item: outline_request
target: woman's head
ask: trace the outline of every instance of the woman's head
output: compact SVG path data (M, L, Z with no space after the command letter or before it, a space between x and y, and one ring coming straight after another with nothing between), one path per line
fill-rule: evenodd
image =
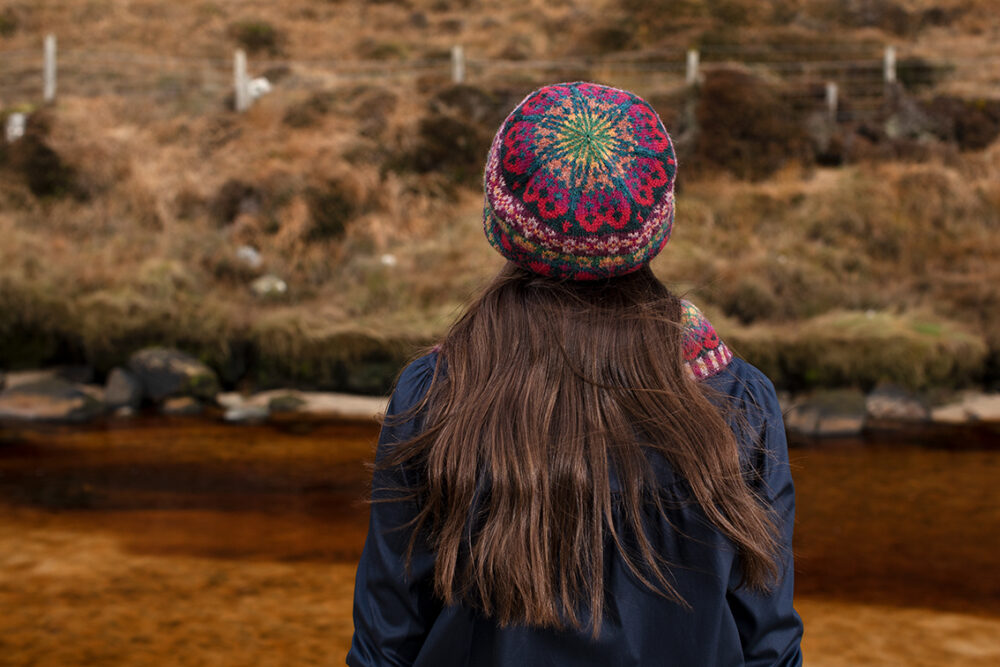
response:
M504 121L494 139L487 160L484 182L485 191L484 228L490 243L509 260L534 273L577 280L593 280L626 274L647 263L665 246L673 223L676 158L668 133L651 105L632 93L591 83L578 82L549 85L528 95Z

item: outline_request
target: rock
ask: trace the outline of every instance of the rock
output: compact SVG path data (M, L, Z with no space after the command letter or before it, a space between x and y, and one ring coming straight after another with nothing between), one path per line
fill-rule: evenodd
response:
M312 392L302 392L303 405L296 412L312 415L319 415L346 419L369 420L384 414L389 399L373 397L334 393Z
M106 404L106 395L105 388L101 385L88 383L86 384L78 384L77 388L88 395L95 400L103 404Z
M154 402L159 403L170 397L179 396L192 396L209 400L219 392L219 382L214 372L204 364L193 357L177 350L164 348L147 348L134 353L127 364L142 386L144 395Z
M6 387L11 388L19 386L24 384L36 382L42 380L54 379L59 378L54 369L33 369L31 370L13 371L7 373L6 380Z
M242 406L246 402L244 396L237 392L221 392L215 396L215 403L221 407L228 409Z
M962 402L955 404L951 404L934 408L931 412L931 420L936 423L943 424L962 424L970 422L970 418Z
M868 417L875 420L905 422L923 422L930 419L930 409L920 398L903 388L896 385L879 385L865 399L866 412Z
M103 404L80 386L58 377L50 376L21 382L0 392L0 419L83 422L99 416L105 411Z
M193 416L201 413L203 408L202 404L194 398L189 396L180 396L164 400L160 408L161 414L172 416Z
M92 382L94 374L94 368L87 366L58 366L47 368L7 372L6 385L11 387L44 379L61 379L74 384Z
M961 401L934 408L931 412L931 420L937 423L948 424L959 424L977 422L1000 423L1000 394L985 394L976 393L965 396Z
M261 255L254 247L247 245L243 245L236 249L236 258L248 267L253 270L259 269L263 262Z
M224 420L228 422L239 423L251 423L265 421L269 415L269 411L266 406L254 405L245 405L228 407L223 416Z
M109 374L105 387L105 403L109 408L114 409L125 407L136 409L141 405L143 390L142 385L136 376L127 370L116 366Z
M267 299L279 298L287 293L288 289L286 282L279 277L273 274L267 274L253 281L250 286L252 291L258 298Z
M236 415L245 415L265 414L272 417L282 415L299 415L326 419L370 420L384 414L388 399L384 398L335 393L317 392L309 392L285 389L276 389L261 392L245 397L233 392L219 394L215 401Z
M306 404L306 400L298 395L288 393L271 397L268 402L268 407L271 412L280 413L295 412L301 410Z
M967 411L973 420L981 422L996 422L1000 423L1000 394L991 394L987 395L977 395L966 401L965 405Z
M811 438L850 437L859 435L865 426L865 397L861 392L853 390L832 390L813 394L794 404L789 410L784 419L788 435Z

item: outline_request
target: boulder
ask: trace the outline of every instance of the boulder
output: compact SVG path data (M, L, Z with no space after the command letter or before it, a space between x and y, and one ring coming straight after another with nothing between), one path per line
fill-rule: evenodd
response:
M244 404L245 400L244 396L238 392L221 392L215 396L215 403L221 407L227 409L239 407Z
M138 408L142 402L143 389L142 385L136 376L127 370L116 366L109 374L105 387L105 403L109 408L114 409L123 407Z
M859 390L833 390L815 393L795 403L784 416L786 431L791 436L810 438L853 437L860 435L865 425L866 408L865 397Z
M6 387L11 387L44 379L61 379L74 384L87 383L93 381L94 371L92 367L80 365L81 366L55 366L42 369L32 369L17 371L11 371L6 374Z
M297 412L315 416L334 417L342 419L363 420L373 419L385 413L388 399L375 397L336 393L316 392L301 392L300 397L303 401Z
M285 393L270 397L267 404L270 411L277 413L293 413L302 409L306 404L306 400L300 396L293 393Z
M1000 394L981 394L973 397L965 402L966 409L974 421L996 423L1000 423Z
M78 384L76 385L79 390L85 393L95 400L106 406L106 392L104 386L97 384L88 383L84 384Z
M964 424L971 421L970 416L966 410L964 404L960 402L937 407L931 410L931 419L934 423L951 425Z
M161 403L166 399L179 396L191 396L204 399L212 399L219 392L219 382L215 373L207 366L193 357L177 350L165 348L147 348L133 354L128 362L129 369L138 380L142 387L144 396L156 403Z
M930 410L926 403L914 394L903 388L896 385L887 384L876 387L865 399L865 405L867 416L871 419L881 421L910 422L924 422L930 419Z
M227 408L223 416L225 421L235 423L253 423L265 421L268 417L270 413L266 406L244 404Z
M217 404L225 408L224 418L228 421L251 420L285 416L304 417L319 419L371 420L384 414L388 399L375 397L336 393L302 391L287 389L274 389L246 396L233 392L219 393L215 399Z
M99 416L104 412L104 405L83 387L58 377L41 377L18 383L0 392L0 419L9 419L43 421L83 422Z
M190 396L179 396L164 400L160 406L160 410L162 414L170 416L191 416L198 415L202 412L203 408L202 404L196 399Z
M976 422L1000 423L1000 394L989 394L973 393L965 396L959 401L934 408L931 412L932 421L943 424L960 424Z

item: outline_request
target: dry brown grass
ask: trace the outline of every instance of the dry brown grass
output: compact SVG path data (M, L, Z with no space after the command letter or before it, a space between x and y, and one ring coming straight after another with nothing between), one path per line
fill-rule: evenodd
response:
M481 198L464 162L457 171L414 165L413 153L426 147L420 125L449 99L445 71L420 77L355 83L339 81L318 69L294 68L276 91L239 117L224 107L226 89L204 91L160 106L152 96L60 97L45 141L74 171L78 196L37 198L13 165L0 163L0 366L30 365L55 360L89 361L105 371L139 345L155 342L186 346L222 369L251 349L263 381L342 381L352 360L390 365L442 331L468 297L502 262L481 238ZM788 163L766 182L749 183L718 175L683 182L674 237L655 267L662 278L730 321L734 338L747 323L746 353L765 364L765 351L798 330L804 346L831 313L875 311L892 333L900 322L932 320L945 330L968 331L957 349L981 349L977 340L986 339L991 359L1000 359L999 307L1000 146L908 164L860 164L839 170L807 169ZM236 44L231 26L251 20L275 27L277 58L352 60L363 41L370 54L405 53L408 58L445 57L452 42L466 43L474 56L556 57L584 47L564 43L556 27L571 25L581 34L610 22L622 5L614 1L510 2L501 9L460 2L340 3L293 0L289 3L133 2L12 4L18 27L0 39L2 48L36 48L42 32L55 30L62 50L91 49L227 58ZM495 116L538 82L474 71L485 107L448 106L442 113L459 122L475 122L469 154L484 153ZM967 50L991 40L971 27L987 5L964 2L952 21L916 33L916 41L964 36ZM797 363L779 370L790 383L870 381L846 362L817 373ZM912 384L968 382L977 372L966 365L896 373ZM265 271L281 276L289 285L288 296L270 303L255 299L246 284ZM671 34L675 41L715 27L720 18L691 1L691 20ZM234 253L242 243L259 248L264 263L257 270L239 264ZM641 95L671 97L653 77L612 83L634 86ZM638 34L628 48L654 53L666 36ZM958 3L898 2L911 13ZM781 24L755 12L756 31ZM872 27L838 35L840 39L869 38ZM792 9L816 13L819 3L791 2ZM247 185L229 189L231 201L219 203L228 182Z

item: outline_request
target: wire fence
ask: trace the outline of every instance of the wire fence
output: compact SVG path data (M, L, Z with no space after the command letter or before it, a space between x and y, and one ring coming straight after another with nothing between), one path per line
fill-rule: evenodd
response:
M414 86L429 79L535 86L555 80L587 79L605 82L645 93L692 84L713 69L740 65L782 83L783 97L796 108L831 108L841 119L862 118L877 113L884 103L888 83L898 82L908 88L962 90L996 96L1000 93L1000 46L978 58L922 58L903 47L888 47L873 42L847 46L830 44L749 46L716 44L695 51L658 52L655 57L642 59L632 55L596 58L524 59L497 59L467 56L459 46L447 57L404 60L300 60L249 58L246 78L266 77L272 85L272 93L292 93L305 90L333 90L353 83L382 81L397 87ZM231 58L204 58L115 51L66 50L58 53L58 64L51 62L50 89L46 85L47 58L55 59L54 37L50 56L43 49L0 51L0 107L41 102L49 95L90 97L107 95L144 96L159 104L178 104L192 111L214 108L236 96L247 80L241 81Z

